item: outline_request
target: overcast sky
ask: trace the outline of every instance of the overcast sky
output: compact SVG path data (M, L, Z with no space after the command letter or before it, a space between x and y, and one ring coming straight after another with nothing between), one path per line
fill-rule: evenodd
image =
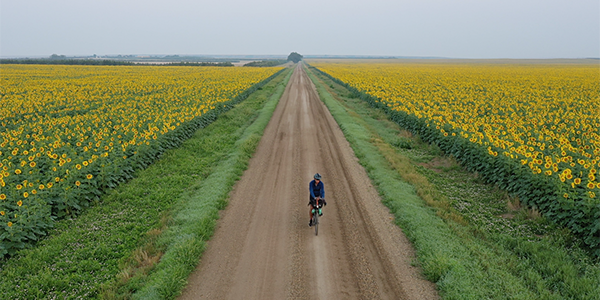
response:
M286 55L293 51L306 55L356 55L423 56L466 58L571 58L600 57L600 0L298 0L221 0L217 1L195 0L0 0L0 57L66 55L163 54Z

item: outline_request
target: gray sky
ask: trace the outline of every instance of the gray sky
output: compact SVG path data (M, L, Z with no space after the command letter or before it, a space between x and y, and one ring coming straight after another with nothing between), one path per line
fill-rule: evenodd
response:
M0 57L67 55L160 54L286 55L293 51L306 55L359 55L432 56L466 58L567 58L600 57L600 0L325 0L221 0L217 1L195 0L0 0Z

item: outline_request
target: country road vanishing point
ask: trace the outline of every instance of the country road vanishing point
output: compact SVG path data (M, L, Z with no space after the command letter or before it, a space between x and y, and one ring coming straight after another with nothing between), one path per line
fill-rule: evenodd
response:
M423 279L419 270L409 264L414 258L412 246L400 229L393 222L393 218L381 201L365 171L358 161L339 127L319 97L302 64L298 64L251 160L248 168L232 192L228 207L222 212L214 235L211 239L198 267L188 278L189 284L179 299L438 299L435 285ZM308 225L308 184L316 172L322 173L328 205L323 210L318 237Z

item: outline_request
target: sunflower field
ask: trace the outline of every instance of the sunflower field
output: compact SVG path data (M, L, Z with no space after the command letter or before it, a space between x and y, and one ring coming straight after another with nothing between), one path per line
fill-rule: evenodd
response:
M131 177L134 171L151 163L166 149L177 146L197 129L213 121L218 114L238 102L277 74L282 68L169 67L159 66L71 66L49 65L1 65L0 70L0 257L25 247L45 234L55 220L75 214L99 199L104 191Z
M475 64L383 62L313 61L310 65L355 91L356 95L387 111L392 119L404 127L419 135L426 141L439 145L442 150L453 156L467 168L478 173L485 180L496 184L517 196L522 203L538 209L548 218L567 227L600 255L600 181L597 173L600 168L600 76L598 64Z

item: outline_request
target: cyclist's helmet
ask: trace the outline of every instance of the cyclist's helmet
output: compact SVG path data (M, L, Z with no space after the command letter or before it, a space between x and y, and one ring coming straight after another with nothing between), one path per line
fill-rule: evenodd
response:
M317 172L314 176L314 179L319 180L321 180L321 175L318 173Z

